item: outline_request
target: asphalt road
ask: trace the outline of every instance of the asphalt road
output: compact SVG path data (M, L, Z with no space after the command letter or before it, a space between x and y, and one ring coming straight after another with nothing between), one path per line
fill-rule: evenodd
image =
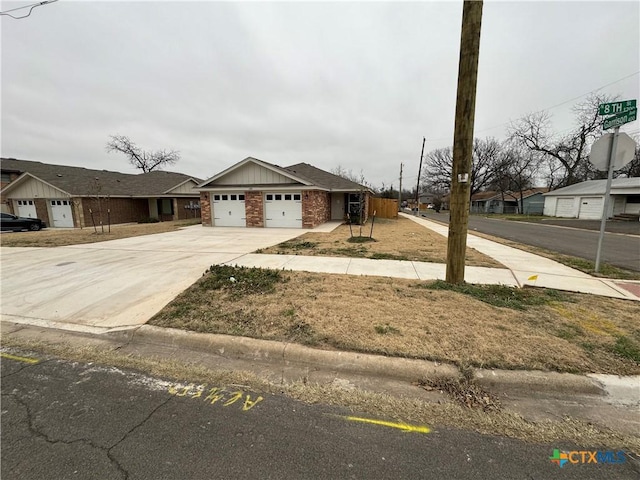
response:
M478 216L469 216L469 233L476 231L498 237L564 254L595 261L599 232L594 230L570 228L566 228L556 225L543 225L536 223L487 218ZM618 267L636 271L640 271L640 237L613 233L605 233L602 250L602 261ZM447 223L449 219L449 212L443 212L439 214L429 213L425 218ZM579 225L574 223L570 225Z
M47 359L33 365L24 359L6 358L2 355L2 480L83 479L249 479L253 478L298 479L324 478L333 479L528 479L637 479L640 472L635 461L623 456L624 462L616 464L568 464L561 468L549 461L554 449L585 450L578 446L567 444L542 445L459 430L439 429L427 433L411 432L345 418L351 414L341 409L318 405L306 405L281 396L250 392L239 386L182 387L154 378L113 368Z

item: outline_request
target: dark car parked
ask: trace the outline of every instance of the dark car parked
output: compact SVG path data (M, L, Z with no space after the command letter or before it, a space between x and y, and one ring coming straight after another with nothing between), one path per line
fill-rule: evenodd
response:
M46 224L41 220L37 218L30 218L20 217L7 213L0 213L0 225L2 231L20 231L25 230L37 231L46 227Z

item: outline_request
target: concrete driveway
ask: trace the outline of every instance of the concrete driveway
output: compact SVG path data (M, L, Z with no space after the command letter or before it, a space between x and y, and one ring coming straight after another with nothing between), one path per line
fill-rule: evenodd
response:
M181 292L199 278L211 264L229 262L259 248L264 248L298 236L309 230L288 229L204 228L199 225L173 232L81 245L51 248L0 248L1 320L99 333L109 328L128 327L143 324ZM326 228L336 228L329 223Z

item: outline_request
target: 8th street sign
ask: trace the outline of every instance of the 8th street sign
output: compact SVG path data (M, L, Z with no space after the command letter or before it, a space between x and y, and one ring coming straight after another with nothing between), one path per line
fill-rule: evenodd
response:
M637 108L632 108L632 109L605 119L603 125L603 129L606 130L610 128L617 127L622 125L637 120Z
M636 108L636 99L609 103L599 104L599 115L609 115L620 114L628 111L632 109Z

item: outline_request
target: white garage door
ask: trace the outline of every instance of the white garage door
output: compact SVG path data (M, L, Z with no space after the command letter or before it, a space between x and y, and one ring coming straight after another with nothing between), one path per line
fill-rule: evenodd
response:
M557 198L556 211L555 217L567 217L571 218L576 217L574 210L574 197L570 198Z
M33 200L17 200L17 215L20 217L33 218L37 218L36 209L35 205Z
M580 199L579 219L601 219L603 210L603 197L584 197Z
M213 194L213 226L236 227L246 227L245 197L244 193L235 193Z
M296 228L302 228L302 202L300 193L270 193L264 195L265 209L265 227Z
M72 215L71 202L67 200L50 200L50 207L52 223L51 227L59 227L74 228L73 219Z

